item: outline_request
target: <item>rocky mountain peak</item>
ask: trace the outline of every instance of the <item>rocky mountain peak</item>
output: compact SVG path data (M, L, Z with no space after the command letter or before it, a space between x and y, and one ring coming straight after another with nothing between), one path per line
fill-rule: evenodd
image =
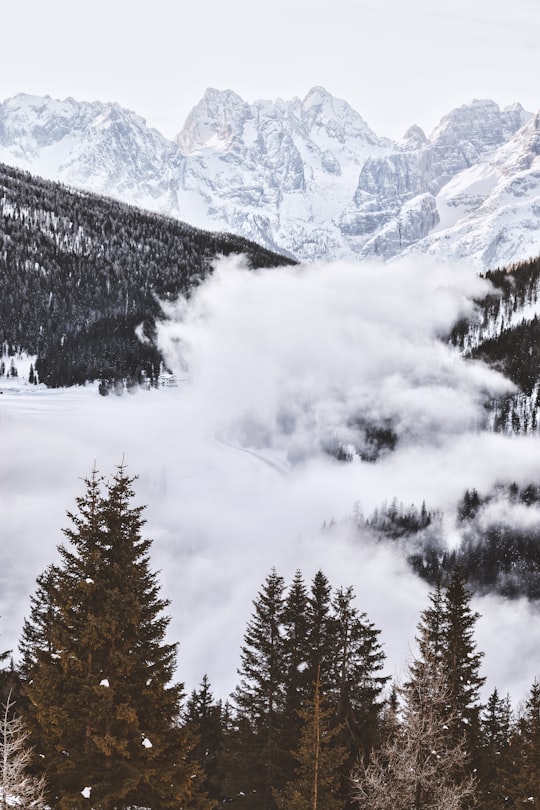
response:
M502 110L491 100L475 100L445 115L429 139L418 125L409 128L399 143L378 137L356 111L347 103L317 85L302 99L246 102L234 91L209 88L190 114L174 143L148 127L142 118L116 104L81 102L21 95L0 104L0 161L178 218L207 229L233 232L305 260L343 256L388 258L409 249L453 256L470 255L480 269L514 261L540 252L540 166L540 117L534 118L517 103Z
M231 90L218 90L214 88L210 88L205 91L204 96L189 114L184 126L175 139L186 155L205 147L214 147L224 149L229 148L235 135L241 134L244 124L251 114L250 107L238 94Z
M484 99L480 100L476 99L457 108L444 117L429 137L437 150L454 149L458 144L461 148L481 154L494 149L503 143L512 134L524 124L518 110L514 110L506 114L502 113L498 105L494 101ZM509 133L508 126L513 127Z
M377 144L381 141L365 121L347 102L332 95L325 88L318 86L311 89L302 102L300 111L302 123L308 132L315 130L323 130L329 137L337 140L342 143L351 138L361 139L370 144Z
M422 128L417 125L413 125L408 128L399 144L399 146L405 149L409 149L420 148L429 144L428 139Z

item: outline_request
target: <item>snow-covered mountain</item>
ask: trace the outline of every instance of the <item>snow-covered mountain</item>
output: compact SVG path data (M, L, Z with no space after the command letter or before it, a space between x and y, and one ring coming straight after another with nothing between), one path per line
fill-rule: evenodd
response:
M412 126L399 143L378 136L348 104L316 86L302 99L247 102L233 92L208 89L173 142L146 126L143 118L114 104L63 101L19 95L0 104L0 160L65 183L107 195L214 230L227 230L305 260L354 256L390 258L405 251L419 251L451 258L467 256L481 270L540 254L539 121L517 104L502 110L491 100L474 101L448 113L428 138L418 126Z

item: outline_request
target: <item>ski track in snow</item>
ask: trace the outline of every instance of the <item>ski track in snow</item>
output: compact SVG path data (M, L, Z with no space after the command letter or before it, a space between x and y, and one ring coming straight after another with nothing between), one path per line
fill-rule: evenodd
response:
M248 455L255 458L263 464L269 467L283 477L288 477L290 470L289 465L285 462L281 462L276 459L269 458L269 457L261 452L235 444L227 440L221 435L218 432L215 436L216 441L221 445L240 453Z

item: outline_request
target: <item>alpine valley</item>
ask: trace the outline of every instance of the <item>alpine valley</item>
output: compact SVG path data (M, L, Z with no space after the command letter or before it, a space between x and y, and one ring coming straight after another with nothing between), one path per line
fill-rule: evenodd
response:
M510 712L509 699L480 706L484 651L487 687L524 695L538 667L537 634L540 633L540 120L517 104L501 110L494 101L472 101L444 117L429 137L414 125L397 144L376 134L346 102L314 87L304 99L248 104L232 91L208 90L173 142L118 105L17 95L0 106L0 648L15 647L24 627L20 670L0 668L0 691L18 680L47 719L35 748L62 799L55 807L179 807L204 809L225 803L247 810L307 807L301 792L283 793L303 745L298 719L310 705L314 717L326 718L326 704L344 750L342 765L324 765L342 786L327 783L319 807L350 810L349 792L338 800L360 752L369 752L377 735L394 734L398 703L385 685L418 636L429 646L439 637L421 634L442 618L465 617L458 683L474 686L464 704L463 725L482 732L479 806L494 810L505 795L517 805L537 790L535 768L523 780L505 782L517 759L534 763L523 725L509 720L496 801L490 792L500 751L499 736L487 746L490 706ZM217 743L184 739L200 762L184 759L179 777L176 745L169 770L144 791L137 783L159 761L169 721L163 725L156 697L173 668L175 639L182 639L182 674L193 690L183 722L203 732L203 712L217 722ZM128 764L135 786L125 800L101 799L108 792L108 758L117 742L71 725L64 744L65 683L77 718L99 711L108 730L112 706L131 734ZM267 780L267 803L259 802L271 729L279 729L285 766L277 781ZM258 639L269 639L277 677L278 715L269 705ZM171 777L189 792L200 765L214 804L168 796ZM245 700L254 684L261 684L261 732L251 726L255 704ZM139 706L144 706L144 724L127 702L132 684L123 673L136 672ZM134 615L159 631L141 636L130 649ZM90 777L83 767L85 743L101 746ZM450 646L434 668L451 670ZM149 651L164 651L149 675ZM99 657L84 648L88 638L99 647ZM171 601L171 618L156 618ZM477 621L479 653L471 636ZM255 609L242 644L245 619ZM368 677L356 662L370 662Z
M405 252L424 253L446 260L466 258L477 270L489 270L540 254L540 118L526 111L517 103L502 110L491 100L475 100L449 112L429 136L414 124L398 143L377 135L350 105L317 86L302 99L247 102L233 92L208 89L172 142L147 126L141 117L115 104L93 103L18 95L0 104L0 160L39 175L180 219L205 229L231 232L306 262L316 259L393 257Z

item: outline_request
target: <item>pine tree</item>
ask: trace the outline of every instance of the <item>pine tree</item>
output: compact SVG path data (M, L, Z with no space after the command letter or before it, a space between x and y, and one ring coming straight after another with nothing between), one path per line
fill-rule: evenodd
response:
M437 584L435 589L428 597L430 604L422 613L418 627L419 634L416 639L419 650L419 655L412 665L413 674L419 675L424 662L431 662L436 659L443 668L443 659L445 647L445 625L444 598L440 584Z
M236 734L228 754L229 764L229 773L226 785L227 795L231 801L241 800L243 806L263 810L274 806L272 788L279 788L283 785L286 756L282 743L282 721L285 698L285 667L284 642L282 629L285 585L283 579L274 569L267 578L254 603L254 611L246 631L241 654L240 683L232 696L236 707Z
M282 792L275 791L278 810L342 810L344 803L340 795L340 774L347 757L347 750L340 745L338 737L340 729L332 722L333 710L327 706L327 702L321 692L320 670L313 688L312 696L304 708L299 713L301 721L301 734L298 748L295 754L297 765L296 773Z
M307 635L306 639L307 657L307 665L305 675L308 684L315 683L320 668L321 680L323 691L328 688L331 681L330 672L334 654L334 642L331 603L331 586L323 572L319 570L313 579L307 605Z
M471 609L471 594L466 588L460 569L456 568L445 590L443 610L444 614L444 649L442 664L446 673L455 721L453 730L456 740L465 735L467 747L474 760L479 746L479 716L481 707L480 690L486 679L479 674L483 653L477 652L474 631L479 615Z
M20 716L13 716L13 703L9 695L3 708L0 724L0 806L1 810L7 810L19 806L27 810L42 810L45 806L45 782L43 777L37 778L29 774L28 770L31 762L31 751L28 745L29 733L26 729Z
M423 668L432 666L432 662L436 661L439 668L446 678L449 695L448 718L444 721L455 741L460 741L464 738L471 757L471 769L478 764L473 760L479 749L479 737L480 689L486 679L478 674L483 654L477 651L474 636L474 628L479 615L471 610L471 596L465 586L460 570L456 569L444 590L438 585L429 597L430 605L421 615L417 640L419 653L411 668L412 674L417 679L421 677Z
M223 730L222 707L221 702L214 701L207 675L204 674L199 690L193 690L186 704L186 709L184 715L185 722L192 728L197 738L197 742L193 750L193 757L202 767L204 772L203 789L213 801L222 799L222 791L218 774L218 760L223 740Z
M512 740L513 732L512 713L509 696L501 699L496 688L493 690L481 715L481 747L479 759L479 782L480 804L484 810L495 810L509 806L511 799L515 794L516 770L514 763Z
M538 804L540 800L540 683L535 679L518 722L518 732L514 739L514 747L518 755L513 758L517 764L517 789L516 804Z
M160 598L157 577L148 564L151 541L141 536L143 507L132 507L133 481L122 464L107 485L95 472L85 482L85 494L77 499L77 513L67 513L73 526L63 531L69 544L59 546L61 563L49 567L39 580L30 618L25 624L22 643L25 692L29 700L28 719L38 755L36 762L47 772L50 802L61 809L89 807L110 810L136 806L167 808L184 803L192 807L206 807L199 791L200 776L190 757L193 744L188 732L179 725L182 685L171 684L176 662L176 645L163 642L169 619L163 612L169 602Z
M380 632L367 618L366 613L359 613L353 604L355 596L352 587L338 589L333 600L334 655L331 673L332 694L336 707L336 721L343 729L342 739L349 752L349 767L355 762L359 754L367 755L375 743L382 704L380 697L389 678L381 674L385 658L379 639Z
M307 630L308 626L307 615L307 592L301 572L297 571L287 594L282 617L284 637L285 695L283 725L283 746L289 752L297 751L301 725L299 713L310 693L312 686L306 677L308 653L307 646ZM292 776L295 764L291 753L286 769L288 778Z

